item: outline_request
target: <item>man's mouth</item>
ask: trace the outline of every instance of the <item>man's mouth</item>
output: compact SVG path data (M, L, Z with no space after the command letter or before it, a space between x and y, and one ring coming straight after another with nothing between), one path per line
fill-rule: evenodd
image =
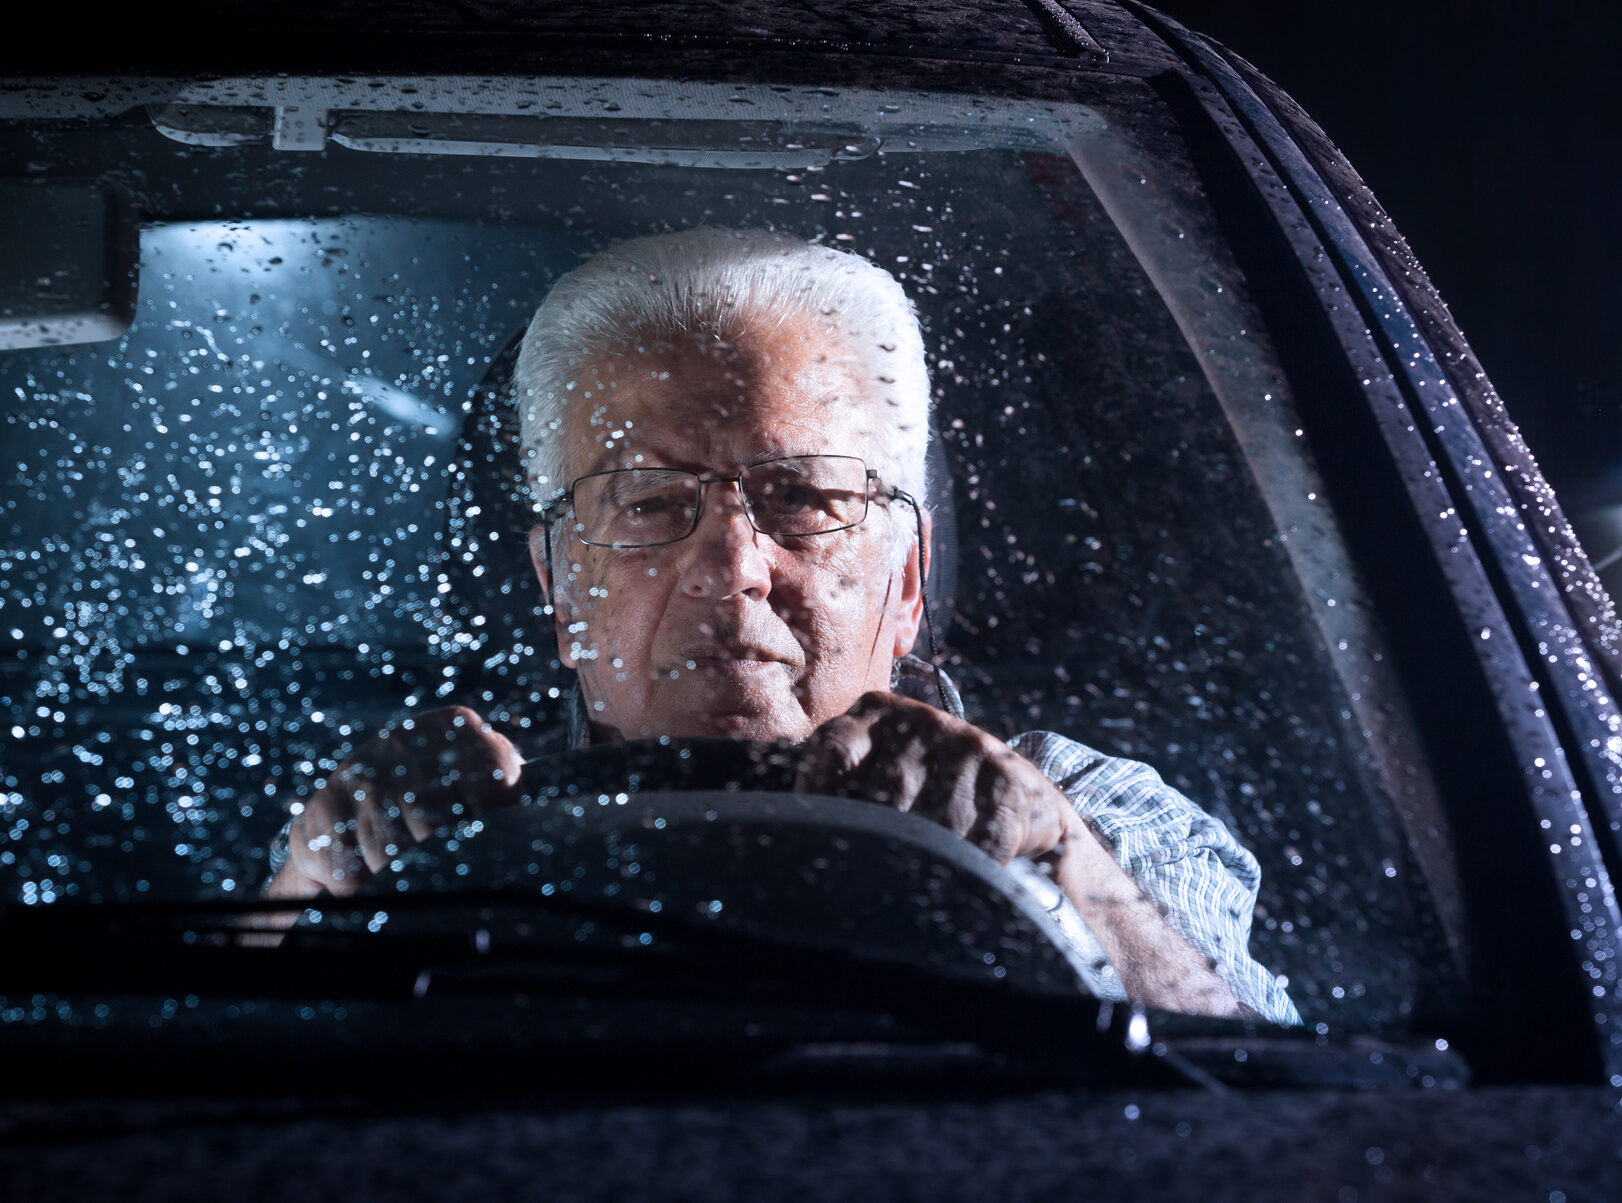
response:
M704 670L753 671L784 663L780 657L764 649L744 646L730 646L705 644L686 649L675 658L676 667L691 670Z

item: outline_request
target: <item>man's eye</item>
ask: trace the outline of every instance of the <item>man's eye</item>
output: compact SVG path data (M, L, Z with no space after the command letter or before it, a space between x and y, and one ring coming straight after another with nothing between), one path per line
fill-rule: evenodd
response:
M618 518L627 521L660 521L685 512L690 505L688 497L671 494L661 494L623 502L618 508Z
M773 513L782 514L800 513L814 510L826 513L832 503L824 491L808 485L788 482L774 482L762 489L757 504Z

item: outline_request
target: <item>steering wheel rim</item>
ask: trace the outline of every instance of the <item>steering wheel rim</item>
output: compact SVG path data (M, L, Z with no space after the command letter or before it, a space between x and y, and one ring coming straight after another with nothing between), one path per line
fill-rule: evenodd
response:
M523 767L520 783L528 801L596 792L618 793L748 789L769 792L792 791L801 754L797 745L785 742L731 740L711 737L660 738L602 744L529 759Z
M357 915L375 908L376 897L410 891L512 897L539 891L562 924L575 923L559 894L586 906L641 907L776 939L1048 994L1094 993L1094 970L1069 945L1030 875L1019 875L939 824L868 801L792 792L798 749L791 744L673 738L604 745L531 759L523 771L524 802L466 820L452 836L431 839L408 851L355 898ZM428 910L398 911L388 926L397 933L415 921L443 932ZM328 907L325 921L346 924L339 907Z

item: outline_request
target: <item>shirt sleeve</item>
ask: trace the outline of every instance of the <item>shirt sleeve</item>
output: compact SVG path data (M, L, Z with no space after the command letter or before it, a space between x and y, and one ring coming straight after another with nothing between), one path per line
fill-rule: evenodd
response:
M1206 956L1243 1006L1262 1018L1279 1024L1300 1025L1302 1019L1278 979L1249 954L1248 943L1261 874L1256 858L1236 841L1224 825L1170 786L1148 765L1107 755L1055 733L1038 731L1018 736L1010 745L1055 783L1110 848L1117 862L1158 906L1170 925ZM1060 925L1068 932L1086 925L1078 913ZM1095 936L1077 952L1102 956Z

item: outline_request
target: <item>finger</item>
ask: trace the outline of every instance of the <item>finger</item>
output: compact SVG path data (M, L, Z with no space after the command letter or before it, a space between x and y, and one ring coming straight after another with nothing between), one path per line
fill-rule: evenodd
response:
M964 836L976 821L976 772L984 753L984 741L980 733L931 708L898 709L874 732L873 743L882 753L873 755L867 777L874 787L890 792L891 798L874 798L920 815Z
M374 790L375 805L368 808L373 814L386 855L392 859L402 850L422 841L436 829L439 823L439 816L417 807L417 796L413 783L413 770L409 764L397 762L385 768L381 765L377 772Z
M966 837L1003 864L1017 856L1041 856L1063 843L1067 829L1063 816L1071 804L1044 779L1037 781L1030 779L1035 768L1010 751L984 758L976 782L976 821Z
M1010 777L1030 799L1030 804L1024 807L1023 838L1015 854L1025 856L1039 856L1057 849L1074 834L1080 821L1073 802L1030 762L1010 750L1004 750L1000 757Z
M884 750L882 755L869 756L853 775L846 787L856 795L903 812L922 806L927 811L929 800L930 771L926 760L928 745L914 724L886 722L878 725L871 736L871 744Z
M873 747L871 728L876 720L874 715L858 716L847 714L824 723L804 744L794 787L799 792L839 794L851 776L872 753Z
M516 803L521 797L520 779L523 762L513 743L480 718L471 735L476 751L469 756L470 763L465 773L470 781L466 800L481 812Z
M400 767L368 763L357 758L345 763L329 778L318 795L321 805L330 804L334 810L349 817L344 831L335 833L344 843L352 843L370 874L378 873L396 855L401 847L412 842L399 807L389 800L393 774L401 771Z
M399 736L403 741L393 753L401 759L392 770L395 806L412 843L419 843L430 838L450 822L456 793L454 778L446 782L447 770L441 765L438 744L443 735L437 727L425 730L403 724Z
M967 839L1000 863L1006 864L1019 854L1025 843L1025 807L1021 804L1028 801L1008 778L1003 767L991 758L981 758L975 778L975 820L965 835Z
M301 900L320 896L326 892L326 883L301 873L295 863L289 860L267 885L262 895L265 900L293 899ZM298 910L290 909L286 911L270 911L251 916L247 921L250 926L266 926L280 928L291 926L298 918Z
M399 852L406 842L401 837L406 834L405 825L398 816L402 814L400 807L380 801L373 803L363 793L357 800L355 819L358 850L368 871L374 875L381 872Z
M303 910L302 905L291 905L283 909L252 912L241 917L236 925L241 929L234 941L239 947L279 947L287 930L297 922ZM261 897L267 901L283 900L299 904L325 894L324 884L306 877L289 860L275 875L267 885Z
M930 801L933 807L930 816L956 834L967 838L979 820L980 780L985 758L978 741L957 739L944 744L938 750L938 759L933 775Z
M354 818L344 813L319 791L295 820L289 834L289 862L298 876L316 887L340 896L354 893L370 875L356 845Z
M380 855L385 860L397 854L386 851L390 846L398 850L426 839L444 822L443 805L436 797L437 757L433 746L438 731L421 732L410 719L396 727L387 729L362 746L328 780L321 795L336 797L349 814L355 816L359 847L368 865L376 869Z
M417 844L427 840L449 823L454 796L454 781L448 787L443 780L437 750L434 746L438 731L421 732L413 728L402 730L396 738L401 740L389 753L398 759L389 769L390 785L386 793L386 810L396 830L403 829L406 843Z
M456 817L471 815L520 801L522 760L513 745L475 712L465 707L452 707L408 719L398 730L408 770L404 784L412 796L406 810L408 822L417 839L426 838L420 831L426 822L429 832Z
M918 707L927 710L932 708L886 691L870 690L861 695L846 713L847 717L862 719L880 718L898 711Z
M444 829L448 818L447 809L438 805L423 805L421 801L421 790L410 788L402 792L398 805L393 808L399 815L399 821L407 831L409 844L419 844L433 837L435 833Z

